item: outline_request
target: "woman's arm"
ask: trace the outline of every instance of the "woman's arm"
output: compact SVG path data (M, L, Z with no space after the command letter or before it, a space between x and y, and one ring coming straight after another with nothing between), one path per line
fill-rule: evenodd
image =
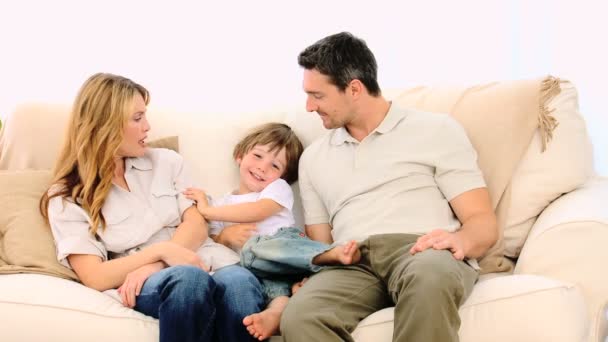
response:
M177 228L175 233L171 240L171 241L187 248L191 250L196 251L207 238L208 236L208 228L207 223L198 211L196 207L192 206L184 211L181 224Z
M76 273L84 285L100 291L116 288L122 285L128 273L143 266L161 261L171 266L178 265L191 265L206 269L198 255L192 251L172 242L160 242L143 249L137 253L103 262L100 257L94 255L78 254L70 254L67 258L72 268Z

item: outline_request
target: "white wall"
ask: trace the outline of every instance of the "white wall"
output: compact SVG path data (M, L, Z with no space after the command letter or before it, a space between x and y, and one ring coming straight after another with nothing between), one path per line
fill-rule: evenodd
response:
M484 82L490 80L529 78L550 74L571 80L579 88L581 104L595 148L596 168L603 174L608 174L608 123L603 94L608 76L608 53L604 47L608 25L603 17L607 11L601 1L585 0L442 1L436 0L417 1L359 0L344 1L312 0L301 2L279 1L120 1L26 1L3 1L0 5L0 115L17 102L26 100L71 101L81 83L92 73L104 71L126 75L151 89L153 105L185 109L202 108L232 113L270 108L304 100L301 90L301 72L296 63L297 54L305 47L325 35L346 29L364 38L378 58L381 87L391 88L420 84Z

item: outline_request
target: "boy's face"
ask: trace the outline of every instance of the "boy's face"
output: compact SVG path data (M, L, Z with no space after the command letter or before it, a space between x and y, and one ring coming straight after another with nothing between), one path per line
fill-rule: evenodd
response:
M236 159L237 164L239 164L240 179L239 194L243 194L253 192L261 192L265 187L279 178L284 174L287 166L286 153L285 148L282 148L278 151L270 151L270 145L256 145L243 156Z
M340 91L337 86L331 83L329 76L324 75L315 69L305 69L303 77L303 88L307 95L306 106L306 110L310 112L316 111L323 122L325 129L333 129L346 126L354 120L355 116L353 111L349 94L349 85L344 92Z

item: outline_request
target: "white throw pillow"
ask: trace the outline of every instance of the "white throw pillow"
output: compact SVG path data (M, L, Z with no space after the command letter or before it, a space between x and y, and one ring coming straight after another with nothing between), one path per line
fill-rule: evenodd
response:
M552 116L557 120L558 125L553 132L553 139L548 143L546 151L541 152L542 145L539 132L537 131L513 176L511 184L511 204L504 233L505 247L505 255L512 257L517 257L521 250L531 228L539 214L553 201L560 196L573 190L585 183L593 175L593 162L592 147L586 128L585 122L579 111L578 102L578 95L574 86L569 81L564 81L560 84L561 92L548 103L548 109L553 109Z

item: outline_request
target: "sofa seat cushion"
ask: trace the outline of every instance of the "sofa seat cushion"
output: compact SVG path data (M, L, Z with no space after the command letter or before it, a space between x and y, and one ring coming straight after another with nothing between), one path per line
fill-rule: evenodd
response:
M9 275L0 275L0 320L3 324L0 339L4 341L27 341L70 342L90 341L94 342L121 341L158 341L158 321L125 307L110 296L104 294L72 281L38 274L13 274Z
M586 340L589 321L583 296L575 286L543 277L530 275L507 275L488 279L477 283L471 295L459 310L462 322L459 334L462 342L481 341L505 342L520 341L582 342ZM363 320L352 334L356 341L391 341L393 330L393 308L387 308L374 313Z

